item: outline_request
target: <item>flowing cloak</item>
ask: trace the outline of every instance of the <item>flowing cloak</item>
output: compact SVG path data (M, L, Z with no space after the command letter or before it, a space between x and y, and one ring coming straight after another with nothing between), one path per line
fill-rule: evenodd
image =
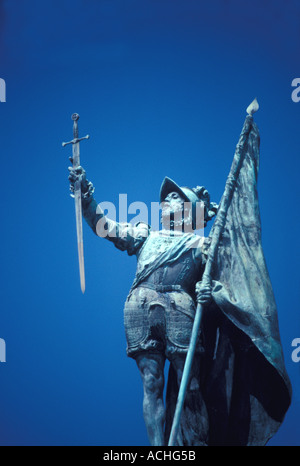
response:
M188 399L191 406L184 405L178 439L179 445L264 445L275 434L282 422L291 400L291 386L285 367L279 331L276 305L263 253L261 239L261 225L257 192L257 177L259 161L259 130L253 122L246 144L245 155L227 215L224 229L220 240L212 275L213 282L212 303L205 308L201 328L205 350L204 355L194 361L195 372L199 374L200 390ZM177 399L178 387L174 370L170 365L167 392L166 441L169 437ZM201 404L199 396L204 398L208 423L198 422L197 413ZM206 435L202 432L204 424L209 426Z

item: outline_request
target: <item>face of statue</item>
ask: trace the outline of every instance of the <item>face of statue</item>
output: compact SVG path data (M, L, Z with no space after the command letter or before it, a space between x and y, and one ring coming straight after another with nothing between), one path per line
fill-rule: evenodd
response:
M175 192L170 192L162 203L162 214L161 221L165 229L179 229L182 231L183 224L186 225L191 225L191 209L185 204L189 204L181 197L179 193Z
M181 211L182 211L184 204L184 199L176 192L172 192L168 194L168 196L164 199L162 210L175 212L180 210Z

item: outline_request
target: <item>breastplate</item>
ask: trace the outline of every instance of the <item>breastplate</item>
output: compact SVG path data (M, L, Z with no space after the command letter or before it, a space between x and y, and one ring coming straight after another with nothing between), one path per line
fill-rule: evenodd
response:
M154 271L153 271L151 275L145 279L144 283L151 284L155 286L160 285L166 286L173 285L179 285L183 289L189 293L195 289L195 285L197 281L201 279L200 272L200 267L197 267L193 259L192 255L192 251L185 254L174 263L160 267Z
M195 261L194 256L194 249L191 248L179 257L175 262L167 263L155 269L142 283L155 287L159 285L168 286L178 285L183 289L189 293L193 293L195 288L195 283L201 279L201 265L199 260ZM165 238L160 236L156 236L150 241L145 244L144 249L138 259L138 268L140 260L143 263L159 254L171 245L172 241L176 241L176 238Z

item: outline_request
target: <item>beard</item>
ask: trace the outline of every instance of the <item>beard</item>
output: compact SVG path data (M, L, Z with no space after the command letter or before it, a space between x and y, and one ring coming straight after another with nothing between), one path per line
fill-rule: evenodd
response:
M161 216L161 223L166 230L173 230L183 232L193 232L192 225L192 214L191 209L185 208L184 210L182 206L179 205L172 208L170 207L163 208Z

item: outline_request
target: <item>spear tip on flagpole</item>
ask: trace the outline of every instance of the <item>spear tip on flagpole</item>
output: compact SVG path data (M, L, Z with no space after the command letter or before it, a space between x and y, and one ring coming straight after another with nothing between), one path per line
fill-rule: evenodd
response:
M259 105L256 97L247 108L246 111L251 117L256 111L258 111L259 107Z

